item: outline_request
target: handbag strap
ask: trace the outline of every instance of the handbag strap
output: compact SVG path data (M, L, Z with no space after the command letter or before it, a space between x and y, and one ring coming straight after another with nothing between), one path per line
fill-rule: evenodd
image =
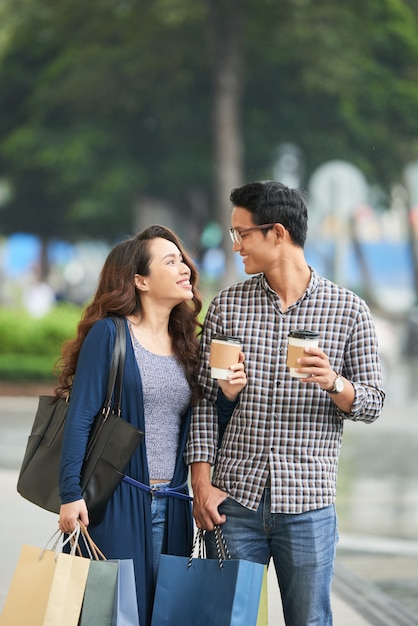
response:
M107 401L110 405L113 392L114 391L113 411L119 415L121 414L121 408L122 386L126 354L126 329L124 320L120 317L112 316L111 317L116 326L116 336L114 349L108 384L107 397Z
M104 404L104 411L107 416L112 409L112 398L115 390L113 406L113 411L119 415L121 412L121 405L122 385L126 352L126 332L124 320L119 317L111 315L110 317L115 324L116 328L116 335L109 375L107 389L106 400Z
M102 411L103 418L100 424L94 430L86 450L84 460L87 461L100 434L102 428L112 410L112 398L114 398L113 407L113 412L120 415L121 411L121 403L122 383L126 351L126 334L125 323L121 318L114 316L110 316L116 326L116 335L108 379L106 398ZM115 397L113 394L115 389Z

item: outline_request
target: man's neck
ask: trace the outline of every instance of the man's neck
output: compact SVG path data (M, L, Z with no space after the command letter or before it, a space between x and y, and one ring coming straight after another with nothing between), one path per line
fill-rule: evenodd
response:
M311 271L303 255L284 263L270 272L265 274L269 286L276 292L280 299L281 303L281 308L284 313L290 306L300 299L308 287L311 277Z

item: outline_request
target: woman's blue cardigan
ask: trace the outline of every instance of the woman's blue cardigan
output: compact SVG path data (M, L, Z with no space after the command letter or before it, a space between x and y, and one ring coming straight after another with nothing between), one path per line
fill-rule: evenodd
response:
M105 400L108 376L116 333L115 323L109 318L96 321L86 336L79 355L66 422L60 472L60 491L62 503L68 503L81 498L80 475L85 451L91 427ZM152 568L152 540L150 500L152 496L146 492L122 481L108 503L104 519L99 524L89 527L89 534L108 559L133 559L136 578L138 604L141 626L148 626L151 621L154 587ZM145 437L126 468L126 474L143 483L149 484L149 478L146 449L146 438L141 377L134 353L127 323L125 319L126 337L126 357L122 390L121 416L145 433ZM165 538L163 544L163 553L184 556L190 556L193 537L193 522L190 502L168 495ZM188 470L183 458L190 420L190 408L182 418L176 465L171 486L176 487L187 482ZM182 491L188 493L187 485Z

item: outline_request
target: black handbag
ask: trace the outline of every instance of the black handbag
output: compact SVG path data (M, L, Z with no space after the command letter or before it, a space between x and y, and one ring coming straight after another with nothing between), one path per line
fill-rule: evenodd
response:
M105 404L95 420L90 434L81 474L81 485L83 496L87 504L90 522L97 525L103 518L107 502L124 476L124 470L145 434L129 423L121 417L121 397L123 374L126 350L126 336L124 320L111 316L117 328L116 338L110 370ZM58 513L61 503L59 492L59 471L64 427L69 404L68 400L51 396L40 396L37 411L22 463L16 490L26 499L46 510Z

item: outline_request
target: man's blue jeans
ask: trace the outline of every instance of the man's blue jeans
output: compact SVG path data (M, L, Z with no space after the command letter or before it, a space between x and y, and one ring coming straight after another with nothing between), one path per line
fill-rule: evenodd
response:
M222 526L223 535L232 558L248 560L266 564L273 558L282 599L284 617L287 626L332 626L332 614L330 601L336 546L338 540L337 521L334 505L300 514L271 514L270 488L266 488L258 510L254 512L247 509L228 497L219 507L220 513L226 515L226 521ZM207 552L208 558L217 558L216 546L213 532L206 533Z

